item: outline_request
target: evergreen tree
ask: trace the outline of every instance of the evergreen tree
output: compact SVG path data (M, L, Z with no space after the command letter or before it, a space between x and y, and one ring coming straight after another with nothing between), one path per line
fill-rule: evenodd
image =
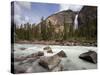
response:
M47 27L46 29L46 24L43 17L41 19L41 35L43 40L46 40L47 38L47 34L46 36L47 32L46 34Z

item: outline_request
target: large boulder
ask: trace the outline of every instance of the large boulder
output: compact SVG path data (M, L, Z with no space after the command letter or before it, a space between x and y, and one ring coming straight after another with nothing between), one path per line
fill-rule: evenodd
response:
M59 64L61 60L60 59L58 55L54 55L54 56L49 57L51 56L46 57L48 56L46 56L40 57L40 59L39 64L43 67L49 70L51 70Z
M66 53L62 50L61 52L60 50L60 52L55 55L58 55L60 57L67 57Z
M32 63L31 67L28 67L27 71L25 72L28 73L35 73L38 72L36 73L43 72L48 72L48 69L45 68L38 64L39 63L39 59L37 60L36 61Z
M79 58L93 63L96 64L97 62L97 53L94 51L90 51L80 54Z

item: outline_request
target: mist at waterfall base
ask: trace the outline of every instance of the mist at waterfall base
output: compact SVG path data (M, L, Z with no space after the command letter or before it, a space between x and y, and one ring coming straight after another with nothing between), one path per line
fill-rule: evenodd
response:
M68 58L62 58L61 61L62 59L61 63L64 67L64 71L71 70L76 70L91 69L95 69L97 68L97 64L95 64L85 61L81 59L79 59L79 55L82 53L87 52L90 50L96 51L97 53L97 47L94 47L90 46L92 47L80 46L67 46L53 45L46 45L32 44L14 44L14 51L15 49L14 54L14 58L21 57L25 57L32 54L33 53L40 51L43 51L44 52L44 56L52 56L56 54L57 53L62 50L66 53L67 57ZM42 72L43 70L44 69L40 69L39 65L34 65L36 66L29 66L29 68L33 67L33 71L31 72ZM51 53L47 53L42 49L45 47L46 47L49 46L52 48L53 54ZM24 66L27 66L27 64L31 64L28 62L26 64L25 62L23 67L23 65L19 65L17 64L21 62L14 62L15 66L19 66L23 68L25 67ZM21 50L21 48L25 48L25 50Z

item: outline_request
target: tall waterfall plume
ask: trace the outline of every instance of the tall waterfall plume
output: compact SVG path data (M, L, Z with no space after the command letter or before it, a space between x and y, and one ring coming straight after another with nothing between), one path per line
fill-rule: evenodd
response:
M76 14L74 21L74 28L75 30L78 29L78 14Z

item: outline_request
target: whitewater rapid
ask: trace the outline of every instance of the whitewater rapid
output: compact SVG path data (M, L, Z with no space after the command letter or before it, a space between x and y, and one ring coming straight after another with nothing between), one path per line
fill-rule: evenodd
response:
M48 53L44 52L44 56L52 56L62 50L67 54L67 58L62 58L62 60L61 64L65 65L64 66L64 70L75 70L90 69L96 69L97 68L97 64L95 64L85 61L81 59L79 59L79 55L82 53L87 52L90 50L97 52L97 47L93 47L89 46L91 47L83 46L67 46L53 45L46 45L32 44L14 44L14 51L15 49L14 53L14 57L18 57L25 56L29 55L38 51L43 51L43 48L49 46L52 48L53 54ZM20 48L25 48L25 50L21 50Z

